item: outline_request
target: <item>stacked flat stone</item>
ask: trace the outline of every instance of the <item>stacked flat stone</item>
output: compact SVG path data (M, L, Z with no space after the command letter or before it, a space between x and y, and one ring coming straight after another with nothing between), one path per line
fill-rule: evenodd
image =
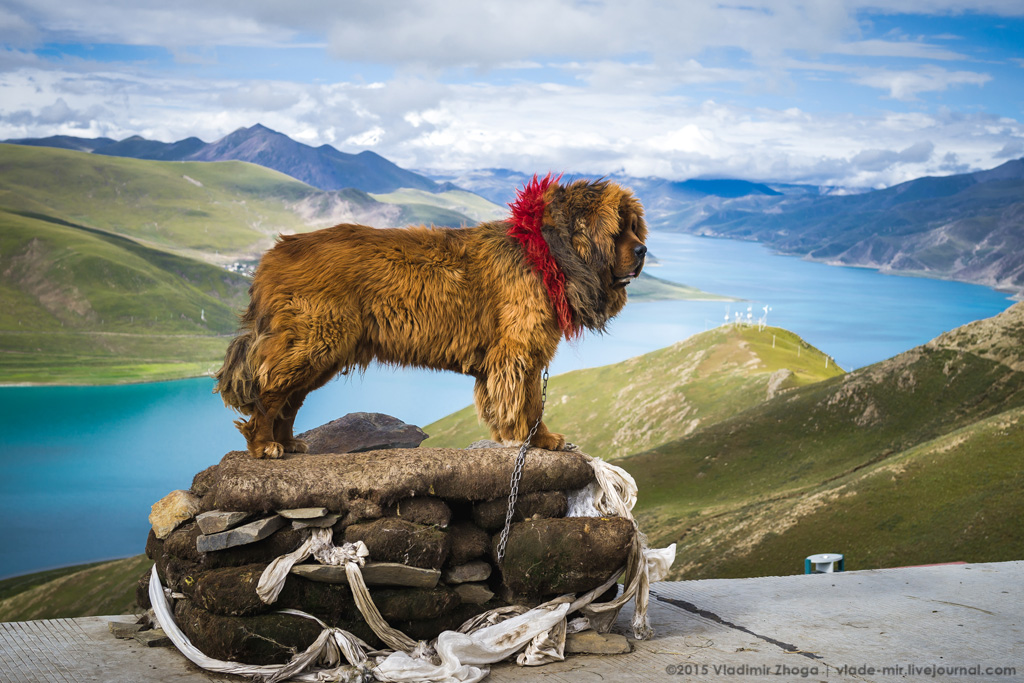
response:
M294 566L276 603L264 605L255 589L268 563L300 547L314 527L331 529L335 546L362 540L370 552L362 574L375 604L387 622L416 640L429 640L483 612L509 604L533 606L552 596L589 591L601 585L626 563L635 531L631 521L617 518L567 517L567 495L590 484L595 478L584 454L530 449L519 488L520 494L501 567L495 561L497 540L505 519L510 476L517 448L431 449L414 447L426 436L418 430L403 442L389 438L363 439L360 453L317 452L322 448L341 449L352 415L306 434L312 453L258 461L244 452L229 452L220 463L196 475L190 491L173 493L154 507L153 525L146 548L164 586L180 596L173 609L180 628L208 657L254 664L284 663L314 642L322 627L312 620L276 612L284 607L300 610L354 634L376 647L383 647L356 607L343 567L321 565L311 558ZM140 583L140 603L147 604L148 574ZM368 450L381 442L389 447Z

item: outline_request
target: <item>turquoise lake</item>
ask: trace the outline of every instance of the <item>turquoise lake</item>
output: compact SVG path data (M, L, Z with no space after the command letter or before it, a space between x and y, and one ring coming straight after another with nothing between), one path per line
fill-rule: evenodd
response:
M0 549L0 578L51 568L142 553L146 541L150 505L172 490L189 487L193 475L245 443L231 423L236 416L222 405L209 378L113 387L0 387ZM742 302L658 302L629 304L603 336L589 336L577 344L561 346L550 373L612 363L669 345L751 309L755 322L768 305L767 323L792 330L850 370L888 358L967 322L995 315L1013 303L1005 294L987 288L945 281L884 275L870 270L829 266L778 255L759 244L655 233L648 244L659 265L649 267L648 273L712 292L742 298ZM372 367L365 375L339 379L311 395L295 424L300 432L354 411L385 412L421 427L472 402L472 380L459 375Z

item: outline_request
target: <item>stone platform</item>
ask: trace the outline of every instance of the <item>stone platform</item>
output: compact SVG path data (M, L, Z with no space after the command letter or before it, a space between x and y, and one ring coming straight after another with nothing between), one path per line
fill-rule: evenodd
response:
M566 661L532 669L504 663L494 667L488 680L495 683L617 681L831 681L856 682L920 681L1024 681L1024 561L847 572L842 574L658 583L652 586L650 616L656 635L651 641L633 641L633 653L613 656L569 655ZM0 624L0 680L16 682L110 682L158 681L172 683L245 680L202 673L172 648L148 648L132 640L116 640L108 631L107 622L125 617L93 617ZM627 606L615 629L628 634L630 613Z

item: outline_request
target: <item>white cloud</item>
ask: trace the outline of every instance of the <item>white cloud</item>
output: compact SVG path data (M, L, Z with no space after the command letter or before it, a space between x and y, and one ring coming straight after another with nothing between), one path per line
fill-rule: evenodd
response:
M951 71L934 66L927 66L920 69L906 70L874 69L854 78L855 83L888 91L891 98L903 101L915 101L921 93L944 91L953 86L968 85L982 86L992 80L992 75L970 71Z
M0 55L0 138L69 134L122 138L134 134L170 141L193 135L210 141L257 121L313 145L329 143L352 153L368 147L407 167L453 170L502 166L524 171L617 172L675 178L706 176L873 186L952 169L990 167L1024 138L1020 122L985 115L982 96L996 90L1003 71L982 72L967 40L957 40L956 52L936 42L946 36L908 38L903 30L878 37L862 19L865 3L770 0L728 4L713 0L667 3L651 0L521 0L515 3L410 0L383 5L376 0L284 3L274 0L185 0L161 6L129 0L69 4L64 0L9 0L0 11L0 37L19 35ZM272 79L232 76L217 46L260 46L269 65L295 45L319 45L345 75L332 78L329 64L314 76L276 70ZM66 56L54 60L20 49L34 41L165 46L175 63L105 62ZM936 12L993 11L1009 16L1020 15L1019 3L899 0L876 12ZM983 106L936 108L967 92ZM354 65L368 65L366 83L350 75Z
M857 41L841 44L833 48L831 52L835 54L868 57L888 57L952 61L964 60L969 58L965 54L953 51L927 43L909 40L902 40L898 41L873 39Z
M996 159L1014 159L1024 157L1024 139L1017 138L1009 141L997 152L992 156Z
M872 149L863 150L855 155L850 161L850 165L855 169L862 172L872 172L885 171L899 164L921 164L930 160L935 149L935 145L929 141L921 141L899 152L890 150Z
M934 114L919 112L882 112L872 116L745 107L709 100L695 103L684 97L642 91L618 98L589 85L519 83L511 86L482 83L443 85L425 78L404 76L371 84L307 84L220 80L213 82L135 79L108 73L26 72L0 75L0 89L24 104L20 110L0 112L0 139L61 133L120 138L133 134L169 141L195 135L210 142L237 128L259 122L311 144L329 143L351 153L370 147L405 167L447 169L506 167L527 172L566 171L601 175L614 172L675 178L723 176L765 180L863 186L886 185L948 168L951 153L963 167L990 168L1024 136L1024 127L1016 121L947 110ZM169 116L165 105L173 98L175 113Z

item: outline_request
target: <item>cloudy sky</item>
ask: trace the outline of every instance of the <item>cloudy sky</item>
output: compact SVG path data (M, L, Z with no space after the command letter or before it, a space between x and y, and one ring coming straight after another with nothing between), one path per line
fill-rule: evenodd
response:
M672 178L723 177L877 188L915 177L988 168L1024 155L1024 7L1022 0L886 0L884 8L856 0L684 0L523 0L512 2L469 0L180 0L156 3L151 0L0 0L0 139L66 134L120 139L134 134L169 142L194 135L211 142L240 127L261 123L310 145L329 144L349 153L369 148L408 168L452 171L493 166L531 172L621 173Z

